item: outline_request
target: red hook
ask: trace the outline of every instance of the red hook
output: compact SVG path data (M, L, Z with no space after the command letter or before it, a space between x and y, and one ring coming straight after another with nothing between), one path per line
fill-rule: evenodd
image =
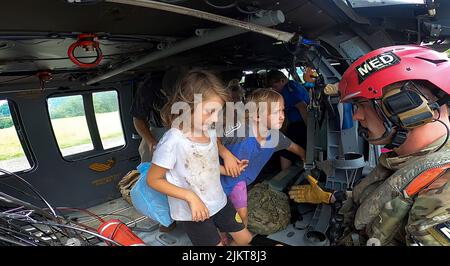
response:
M98 66L100 62L103 58L103 56L102 52L100 48L100 44L98 41L98 37L94 34L82 34L78 35L78 40L71 45L68 50L68 55L71 61L75 64L83 68L90 68ZM80 47L86 50L87 51L93 51L95 50L97 54L96 60L90 63L84 63L78 60L78 59L74 54L75 49L77 48Z
M41 91L45 89L45 84L49 81L53 79L52 73L47 71L41 71L36 74L37 78L38 77L40 84Z

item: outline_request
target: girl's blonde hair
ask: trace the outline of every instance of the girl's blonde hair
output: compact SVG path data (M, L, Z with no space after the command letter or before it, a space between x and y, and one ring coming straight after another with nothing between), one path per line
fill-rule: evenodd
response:
M185 75L176 85L174 94L170 98L168 102L164 105L161 111L161 117L165 126L167 127L171 127L172 123L180 114L172 114L171 110L173 105L178 102L183 102L188 104L192 114L195 108L194 103L194 94L202 94L202 100L204 100L217 95L224 103L230 100L230 96L228 92L225 88L221 80L215 75L208 71L202 70L191 70L185 74Z

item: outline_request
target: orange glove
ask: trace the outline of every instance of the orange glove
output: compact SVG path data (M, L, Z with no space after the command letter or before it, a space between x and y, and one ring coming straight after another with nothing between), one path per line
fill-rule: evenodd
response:
M291 190L288 192L291 199L298 203L303 203L322 204L320 203L330 204L332 193L323 191L318 185L318 181L308 174L307 179L311 185L299 185L291 187Z

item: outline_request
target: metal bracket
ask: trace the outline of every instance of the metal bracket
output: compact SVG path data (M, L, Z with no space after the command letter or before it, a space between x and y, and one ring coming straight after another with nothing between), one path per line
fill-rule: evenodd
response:
M441 25L439 24L431 24L430 27L430 36L435 38L439 37L442 30Z

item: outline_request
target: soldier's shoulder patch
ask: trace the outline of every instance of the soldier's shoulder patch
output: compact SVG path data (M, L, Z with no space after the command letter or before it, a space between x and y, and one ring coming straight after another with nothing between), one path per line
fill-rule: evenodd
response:
M439 167L426 170L416 177L409 183L404 191L410 197L411 197L425 190L424 193L429 190L438 188L436 186L444 186L447 181L446 174L450 168L450 164L446 164ZM442 178L440 177L445 177L442 181L435 183L438 180ZM428 190L427 189L428 186Z

